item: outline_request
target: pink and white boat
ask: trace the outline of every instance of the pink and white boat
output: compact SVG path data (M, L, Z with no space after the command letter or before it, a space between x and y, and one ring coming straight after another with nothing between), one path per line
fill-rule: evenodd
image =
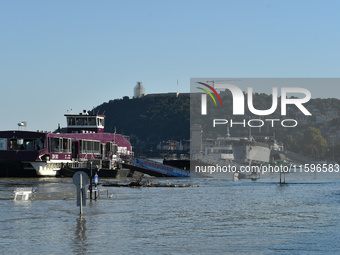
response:
M85 112L78 114L66 114L67 127L53 132L13 130L11 131L0 131L0 177L35 177L58 176L62 168L73 169L77 169L88 168L90 162L102 169L113 170L120 164L130 160L133 156L132 148L128 138L120 134L104 132L105 115L91 115Z

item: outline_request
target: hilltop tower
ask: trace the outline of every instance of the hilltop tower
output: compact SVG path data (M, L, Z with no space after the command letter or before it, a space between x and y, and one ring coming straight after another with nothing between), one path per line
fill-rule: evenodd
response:
M142 82L137 82L137 84L134 89L134 98L141 98L144 94L144 88L142 84Z

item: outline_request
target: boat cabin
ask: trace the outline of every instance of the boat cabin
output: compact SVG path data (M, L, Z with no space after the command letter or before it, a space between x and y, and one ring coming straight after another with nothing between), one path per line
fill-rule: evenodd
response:
M85 110L84 109L83 113L75 114L65 114L67 121L67 133L103 133L104 131L105 115L89 115L89 113Z

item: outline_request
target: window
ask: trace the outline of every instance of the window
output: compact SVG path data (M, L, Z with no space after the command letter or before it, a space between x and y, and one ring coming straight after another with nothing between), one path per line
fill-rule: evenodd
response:
M93 141L93 153L100 153L100 142L96 141Z
M28 138L30 139L20 138L18 139L14 138L10 139L4 138L5 139L0 139L0 150L22 150L29 151L40 150L44 148L44 139L42 138L36 139Z
M7 150L7 145L8 141L7 143L7 138L0 138L0 150Z
M40 139L36 139L35 141L34 139L34 149L36 150L40 150L44 148L44 141Z
M100 154L100 143L99 141L81 140L80 143L81 149L81 153L89 153Z
M60 143L62 139L58 138L51 138L51 152L60 152Z
M97 126L104 126L104 119L102 118L97 118Z
M73 117L68 117L68 126L74 126L75 124L75 118Z
M116 154L118 150L118 145L114 144L113 143L112 148L113 154Z
M71 153L71 139L69 138L64 138L52 137L51 139L50 137L51 148L51 152L62 153ZM37 145L41 150L42 143L39 143L35 142L35 146L37 149Z
M29 150L33 150L34 146L33 145L33 141L31 140L25 140L24 144L25 148L25 149L31 151Z
M77 126L81 126L84 125L84 119L82 118L76 118L76 124Z
M91 153L93 148L93 144L92 141L85 141L85 142L87 145L87 152L90 153Z
M88 124L91 126L95 126L96 124L96 119L93 117L89 118L88 119Z
M65 138L61 138L62 140L62 144L63 148L62 152L67 153L71 153L71 139Z

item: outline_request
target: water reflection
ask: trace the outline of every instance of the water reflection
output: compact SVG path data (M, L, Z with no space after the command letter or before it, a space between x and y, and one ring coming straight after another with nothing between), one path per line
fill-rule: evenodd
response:
M75 249L78 254L82 254L86 253L87 249L86 248L86 241L87 237L86 228L86 220L84 217L80 216L76 220L75 237L74 239Z

